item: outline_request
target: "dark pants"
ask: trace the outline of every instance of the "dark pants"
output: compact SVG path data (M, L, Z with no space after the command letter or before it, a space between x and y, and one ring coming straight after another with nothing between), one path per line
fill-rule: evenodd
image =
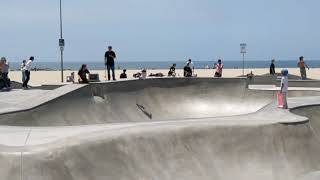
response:
M117 80L115 78L115 66L113 65L107 65L108 76L108 80L110 80L111 79L110 70L112 71L112 76L113 80Z
M86 75L84 76L80 76L81 80L80 84L81 83L89 83L88 79L87 79Z
M300 71L302 80L306 80L307 79L306 68L300 68Z
M30 71L26 70L25 73L25 81L23 83L23 87L27 87L26 88L28 87L28 83L30 79Z
M10 82L8 78L8 73L2 73L2 77L4 82L4 87L9 88L10 86Z
M217 72L216 72L214 77L222 77L222 74L221 74Z

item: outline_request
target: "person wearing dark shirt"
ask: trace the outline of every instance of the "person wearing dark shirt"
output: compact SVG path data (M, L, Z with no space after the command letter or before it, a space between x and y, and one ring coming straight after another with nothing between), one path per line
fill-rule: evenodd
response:
M274 58L271 62L270 69L270 75L275 75L275 62Z
M192 70L190 66L190 64L187 64L184 68L184 77L192 77Z
M87 65L86 64L82 64L82 65L79 71L78 72L79 78L80 76L79 83L88 83L88 80L86 75L91 73L89 71L87 68Z
M115 64L114 60L116 57L116 55L114 51L112 51L112 46L109 46L108 49L109 50L105 52L105 65L107 68L108 74L108 78L109 82L111 78L110 71L111 70L112 72L112 76L113 80L116 80L115 75Z
M168 76L171 77L171 76L174 77L176 76L175 70L176 68L176 64L173 64L170 68L169 73L168 71Z
M120 79L127 79L126 69L124 69L122 74L120 75Z

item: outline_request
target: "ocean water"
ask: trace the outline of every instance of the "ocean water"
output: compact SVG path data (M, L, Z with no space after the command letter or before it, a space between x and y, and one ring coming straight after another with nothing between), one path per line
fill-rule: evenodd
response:
M174 61L170 61L164 62L166 61L157 62L116 62L116 69L144 69L142 68L151 69L169 69L172 64L175 63L177 64L177 69L181 69L185 66L186 62L179 61L175 62ZM102 70L105 68L103 62L64 62L64 69L73 70L78 70L82 64L87 64L88 68L92 70ZM60 62L38 62L36 60L32 66L38 69L55 70L60 70ZM245 61L245 68L269 68L270 64L270 61ZM293 68L297 67L297 61L291 60L287 60L283 61L276 61L276 68ZM242 61L223 61L225 69L242 69ZM195 69L203 69L208 65L211 69L214 65L215 61L194 61ZM311 60L305 62L312 68L320 68L320 60ZM10 62L10 70L19 70L21 62Z

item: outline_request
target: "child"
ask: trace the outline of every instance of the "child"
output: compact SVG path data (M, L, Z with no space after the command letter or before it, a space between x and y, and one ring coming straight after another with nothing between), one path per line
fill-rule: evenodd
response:
M289 70L285 69L280 73L282 73L281 84L281 90L280 92L282 93L283 109L288 109L287 97L288 91L288 71Z

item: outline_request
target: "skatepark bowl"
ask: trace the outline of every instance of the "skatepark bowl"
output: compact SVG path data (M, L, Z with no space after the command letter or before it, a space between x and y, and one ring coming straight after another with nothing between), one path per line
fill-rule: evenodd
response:
M0 115L0 179L9 180L199 180L311 180L320 179L320 108L317 104L320 95L320 91L312 90L297 90L289 92L290 102L294 107L289 111L276 108L276 91L252 89L248 88L248 80L242 78L234 79L211 79L203 78L187 79L183 78L169 79L165 78L90 84L31 109Z

